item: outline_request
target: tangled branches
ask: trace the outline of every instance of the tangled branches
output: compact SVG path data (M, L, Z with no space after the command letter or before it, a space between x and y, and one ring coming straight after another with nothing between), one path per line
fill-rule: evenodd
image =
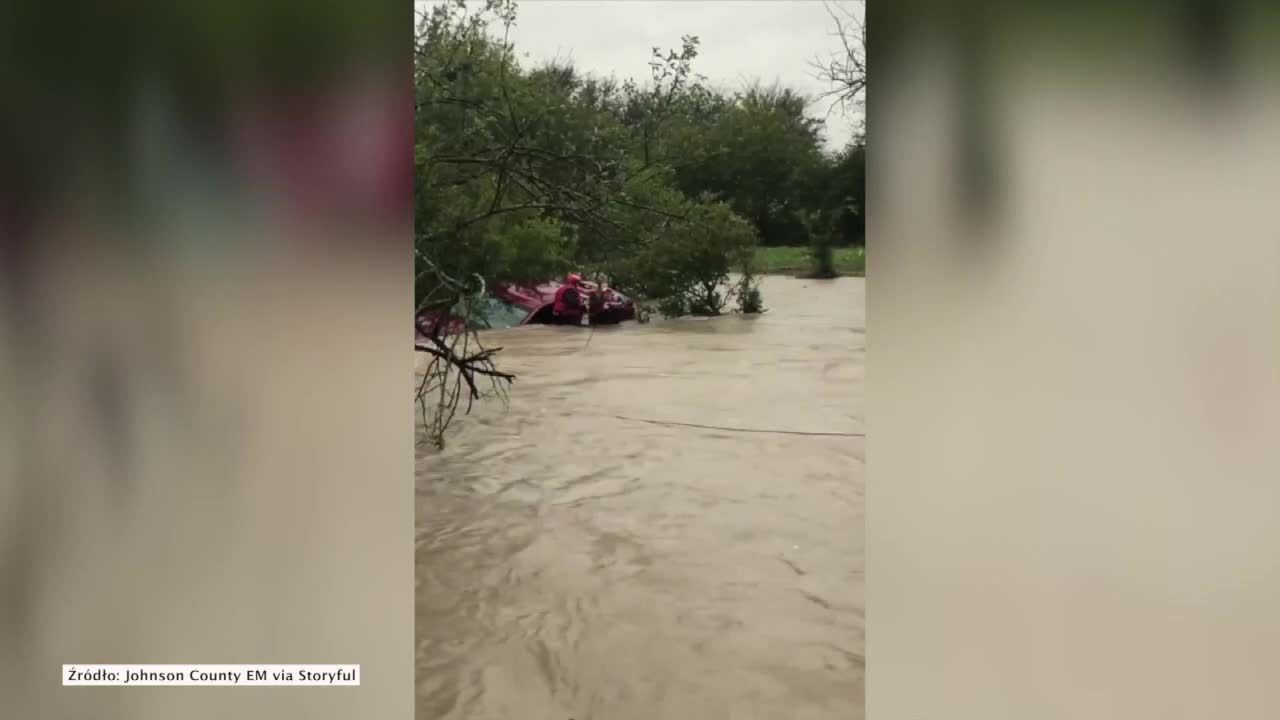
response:
M456 414L466 392L466 413L470 412L473 402L483 397L482 384L487 380L493 393L506 400L505 387L514 381L515 375L497 369L492 359L502 348L484 348L477 334L469 330L449 335L444 333L445 323L436 323L430 334L422 335L415 345L416 352L427 354L430 359L417 385L416 398L427 439L438 447L443 447L444 433Z
M436 292L429 296L438 300L427 307L425 300L418 310L415 346L415 352L427 354L429 359L416 388L415 400L420 412L426 439L438 448L443 446L444 433L456 415L465 391L467 403L465 413L469 413L474 402L484 396L481 385L487 380L493 393L506 400L505 390L515 379L515 375L498 370L492 358L503 348L484 348L477 333L469 328L472 301L483 296L485 291L483 279L477 277L478 289L470 288L445 273L423 253L417 252L419 264L425 266L417 279L419 283L428 281ZM442 294L455 302L438 302Z
M865 0L860 0L851 5L824 4L835 26L833 34L841 42L841 48L826 58L821 58L811 62L811 66L816 72L816 78L829 84L832 89L822 95L837 101L832 107L840 106L846 111L862 110L864 101L867 78L867 47L866 43Z

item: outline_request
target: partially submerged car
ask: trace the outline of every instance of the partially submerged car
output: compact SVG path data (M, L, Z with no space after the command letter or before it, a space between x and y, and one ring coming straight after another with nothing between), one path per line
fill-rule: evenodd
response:
M475 323L481 328L490 329L508 328L533 324L549 324L552 320L556 292L563 286L562 282L552 280L533 285L521 284L500 284L494 287L481 305L472 309ZM578 286L588 298L588 317L591 325L607 325L637 319L634 301L618 291L584 280ZM446 322L445 333L458 333L464 328L461 318L437 313L420 315L416 320L419 333L429 335L440 321Z
M508 284L497 285L492 294L495 298L512 308L511 313L522 312L526 314L514 325L545 324L551 322L556 293L564 284L559 281L546 281L535 286ZM611 288L606 288L583 279L578 286L587 297L588 317L591 325L615 324L636 318L635 304L631 299Z

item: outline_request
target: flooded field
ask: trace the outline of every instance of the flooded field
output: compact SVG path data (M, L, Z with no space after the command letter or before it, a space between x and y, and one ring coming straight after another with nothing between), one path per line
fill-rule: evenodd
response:
M594 329L537 326L487 333L486 343L502 346L503 369L519 374L508 406L487 400L459 423L443 454L420 447L417 463L417 717L459 720L786 720L863 718L864 693L863 574L865 302L862 278L814 281L769 276L762 287L768 312L762 316L664 321Z

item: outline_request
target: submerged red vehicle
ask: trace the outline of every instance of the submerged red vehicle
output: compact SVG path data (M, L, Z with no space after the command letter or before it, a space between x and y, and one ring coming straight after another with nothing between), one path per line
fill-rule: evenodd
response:
M482 306L475 308L476 322L483 328L506 328L531 324L547 324L551 322L556 292L564 284L559 281L547 281L536 285L512 284L500 284L493 288ZM591 325L615 324L636 318L636 309L633 301L622 293L584 280L578 285L588 297L588 317ZM429 334L440 321L448 322L445 333L459 333L463 328L462 319L455 317L446 318L439 314L419 316L417 324L420 333Z
M527 313L517 324L544 324L550 322L556 293L563 284L558 281L548 281L534 286L507 284L497 285L492 294L498 300ZM583 280L578 286L587 295L589 320L592 325L616 324L626 320L634 320L636 316L634 301L615 290Z

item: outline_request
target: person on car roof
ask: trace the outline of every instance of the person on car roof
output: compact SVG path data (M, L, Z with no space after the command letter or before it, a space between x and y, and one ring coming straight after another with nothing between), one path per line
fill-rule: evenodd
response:
M582 279L579 274L572 273L567 276L564 284L555 293L553 308L553 321L557 324L580 325L585 311L586 299L581 285Z

